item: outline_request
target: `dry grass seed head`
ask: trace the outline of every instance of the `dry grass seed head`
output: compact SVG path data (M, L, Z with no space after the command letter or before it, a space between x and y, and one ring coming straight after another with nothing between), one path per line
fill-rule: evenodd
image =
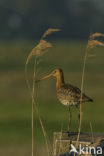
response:
M49 49L48 48L52 47L52 44L44 40L45 37L53 32L56 32L61 30L59 29L48 28L50 29L46 30L41 39L39 43L36 47L33 48L28 57L26 61L26 66L28 64L30 59L31 59L31 57L35 55L38 56L42 56L44 53L45 52Z
M97 40L89 40L88 43L87 48L88 50L97 46L104 46L104 44L101 42Z
M28 64L30 59L33 58L31 57L35 55L38 56L42 56L48 49L52 47L52 44L44 40L41 40L37 46L33 48L29 55L27 59L26 64Z
M56 32L61 30L59 29L48 28L50 29L46 30L42 37L43 40L45 37L53 32Z
M96 37L104 37L104 34L96 32L96 33L90 35L90 40L92 40Z

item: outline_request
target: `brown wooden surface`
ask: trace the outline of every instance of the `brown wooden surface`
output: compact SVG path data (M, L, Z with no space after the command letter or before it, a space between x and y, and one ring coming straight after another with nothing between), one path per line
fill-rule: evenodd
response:
M76 142L78 133L74 132L69 133L67 132L54 132L53 146L54 156L57 156L64 153L68 152L70 149L70 144L73 143L71 144L76 145ZM90 143L95 143L98 139L102 140L104 137L104 133L92 133L94 134L88 133L82 133L81 132L80 137L79 143L83 145L84 146L92 144Z
M69 140L76 141L77 139L77 137L78 133L76 132L69 132L71 133L65 132L54 132L54 135L55 139L61 139L59 138L66 140L64 139ZM94 140L95 140L99 138L104 138L104 133L92 133L94 134L88 133L81 133L80 136L80 141L83 141L92 142L94 138Z

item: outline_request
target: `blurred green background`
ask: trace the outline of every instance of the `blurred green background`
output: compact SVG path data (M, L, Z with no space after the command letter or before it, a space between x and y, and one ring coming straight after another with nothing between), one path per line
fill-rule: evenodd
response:
M5 156L13 155L26 156L31 155L31 99L30 94L27 87L25 79L25 73L24 68L26 59L33 46L36 45L37 41L32 42L26 41L9 41L11 42L0 43L0 50L2 53L0 60L0 66L1 70L0 75L0 155ZM93 128L93 132L104 132L104 106L103 102L104 94L103 96L104 88L104 60L103 62L104 54L104 48L98 47L89 52L96 57L88 58L86 68L84 90L86 94L94 99L94 103L83 103L83 113L82 132L90 132L90 122ZM57 67L62 68L64 72L66 82L76 85L80 88L84 53L87 42L63 41L64 42L53 41L53 47L45 54L40 59L40 63L38 67L37 79L45 75L50 72ZM63 130L67 130L68 124L68 109L64 106L58 101L56 96L55 79L50 78L49 80L47 79L36 85L37 95L37 102L40 114L50 141L52 144L53 132L56 131L60 131L63 124ZM37 155L40 155L46 152L44 139L40 125L37 117L35 112L34 124L35 142L36 145L35 148ZM77 117L78 111L76 108L72 108L73 116L71 128L72 131L77 131L78 127ZM32 69L33 62L33 58L28 67L29 78L30 84L32 81L32 74L33 68Z
M89 34L96 32L104 33L104 0L56 0L17 0L0 0L0 156L31 156L31 97L26 84L25 75L25 62L29 53L36 44L38 43L41 36L46 29L51 28L58 28L62 30L47 37L48 41L52 42L53 46L49 51L40 58L38 69L37 78L39 78L49 73L57 67L62 68L64 72L66 82L70 83L80 88L83 63L83 58ZM83 103L83 111L82 132L91 132L90 123L92 124L93 132L104 132L104 106L103 102L104 96L104 48L99 47L90 51L90 53L96 56L88 58L86 67L84 87L84 92L90 97L94 99L94 103ZM58 101L56 95L55 80L54 78L50 78L36 85L37 95L37 103L41 117L50 141L52 145L53 133L55 131L60 131L62 127L65 132L68 126L68 109ZM39 122L35 111L34 124L35 155L41 156L46 155L46 151L45 142ZM77 117L78 111L76 108L72 108L73 116L71 128L72 131L77 131L78 127ZM33 63L34 59L32 59L28 66L29 82L32 83L33 69Z

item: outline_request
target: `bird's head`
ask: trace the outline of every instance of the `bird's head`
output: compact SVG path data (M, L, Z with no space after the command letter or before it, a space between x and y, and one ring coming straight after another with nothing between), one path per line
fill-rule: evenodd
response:
M62 69L59 68L55 69L52 73L51 72L52 76L57 77L63 74L63 73Z
M35 82L38 82L42 80L46 79L53 76L53 77L57 77L56 78L60 76L63 76L63 72L62 69L58 68L56 69L53 71L51 71L53 72L49 74L38 80Z

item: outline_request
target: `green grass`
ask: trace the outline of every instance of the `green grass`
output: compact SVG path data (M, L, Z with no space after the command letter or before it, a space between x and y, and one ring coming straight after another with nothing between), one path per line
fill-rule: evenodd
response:
M0 115L0 145L1 147L0 152L3 149L13 145L17 147L28 146L30 150L31 144L31 98L28 90L26 85L25 78L24 67L27 56L34 45L34 43L25 41L17 41L12 42L0 43L0 49L1 53L0 62ZM87 103L83 104L83 112L82 131L86 132L90 132L90 121L92 124L93 132L104 132L104 94L103 96L104 90L104 48L97 48L90 52L93 53L97 56L88 59L85 77L84 92L94 99L94 103ZM52 71L55 67L60 67L64 70L66 83L68 82L77 86L80 87L83 62L83 58L85 47L85 42L57 42L57 41L53 43L53 48L41 58L39 69L38 78ZM42 118L51 143L52 143L53 131L60 131L62 123L63 125L63 129L67 131L68 123L68 112L67 108L60 103L57 99L56 94L55 83L55 79L48 79L50 80L45 80L36 86L37 90L37 102L41 116ZM44 144L44 139L40 125L36 115L35 118L35 130L34 128L35 136L35 140L36 144L40 145ZM74 108L72 108L73 118L71 127L72 131L77 131L78 127L77 118L78 111ZM33 63L30 63L28 68L29 72L29 77L30 83L32 80L32 67ZM21 156L25 155L20 152L17 154ZM0 154L3 156L3 151ZM31 61L33 62L33 58Z

